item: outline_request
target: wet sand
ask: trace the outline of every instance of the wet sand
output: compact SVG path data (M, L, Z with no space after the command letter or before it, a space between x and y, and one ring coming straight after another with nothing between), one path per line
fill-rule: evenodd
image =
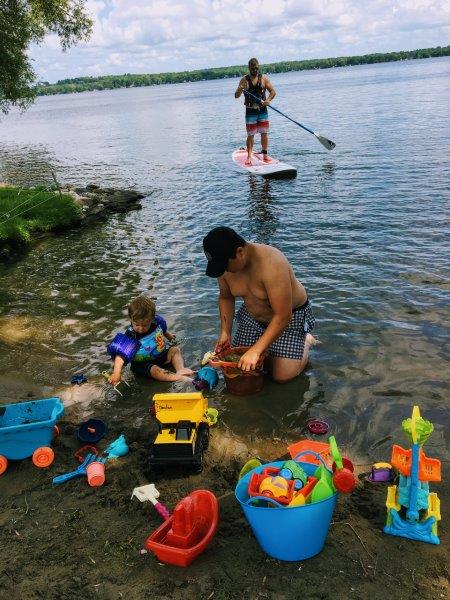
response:
M432 485L440 496L442 509L441 546L434 546L385 535L381 532L385 519L386 486L374 486L365 480L366 467L358 467L359 483L354 494L339 499L323 552L308 561L290 563L273 560L261 551L234 497L234 487L239 470L247 458L256 455L274 459L284 454L289 440L241 439L230 433L220 424L212 430L210 447L205 454L205 469L201 475L185 475L173 471L151 480L146 465L149 442L155 430L149 414L139 425L127 421L127 415L95 414L108 420L109 432L98 448L103 448L123 431L131 447L128 455L108 465L106 485L91 489L83 477L53 488L51 477L75 468L74 452L79 446L75 433L76 422L70 408L61 423L61 434L55 442L56 461L48 470L37 470L29 460L14 463L1 478L0 521L0 597L15 599L152 599L206 599L283 598L340 599L356 598L435 599L449 597L448 572L449 558L448 531L450 496L449 469L444 469L444 483ZM159 563L151 553L142 553L144 540L161 522L150 504L130 499L133 487L155 481L163 501L171 510L179 500L194 489L205 488L215 492L220 504L220 525L213 543L190 567L183 569Z

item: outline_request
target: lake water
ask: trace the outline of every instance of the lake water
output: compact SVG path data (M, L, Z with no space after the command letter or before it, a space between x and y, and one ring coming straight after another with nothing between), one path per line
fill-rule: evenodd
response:
M187 363L192 366L214 343L218 327L216 282L204 276L205 261L200 240L210 228L221 223L234 227L247 239L275 245L285 253L307 289L317 317L316 333L322 344L313 349L306 373L284 387L267 381L263 393L251 398L231 397L221 388L208 396L220 410L222 422L236 436L276 436L293 440L303 434L307 418L326 418L342 444L374 459L389 459L392 438L401 443L401 423L416 403L437 428L426 448L430 455L446 456L449 438L448 397L449 284L448 271L449 210L450 58L440 58L276 75L271 78L278 93L274 106L336 142L336 149L328 154L315 138L272 111L270 152L299 168L296 180L262 180L232 170L230 153L245 142L242 100L234 100L237 79L40 98L25 115L14 113L0 119L0 180L22 185L50 182L52 168L61 182L136 188L148 194L141 211L112 217L107 223L40 241L27 256L15 264L0 267L0 376L6 401L17 401L17 381L46 395L57 391L76 372L83 371L100 390L94 408L140 422L148 418L149 395L168 386L140 380L123 399L101 384L100 371L109 366L104 346L125 323L127 301L141 292L150 291L173 331L181 337Z

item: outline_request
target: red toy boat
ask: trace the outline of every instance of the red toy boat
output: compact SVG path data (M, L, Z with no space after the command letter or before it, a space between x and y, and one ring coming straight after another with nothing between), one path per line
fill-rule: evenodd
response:
M214 494L207 490L196 490L179 502L173 511L173 515L149 536L145 543L146 549L151 550L160 561L179 566L187 567L200 553L202 553L212 540L216 532L219 518L219 507L217 499Z

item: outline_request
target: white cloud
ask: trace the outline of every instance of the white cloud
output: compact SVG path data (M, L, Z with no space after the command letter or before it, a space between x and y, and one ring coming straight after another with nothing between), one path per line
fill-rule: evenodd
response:
M88 0L87 8L95 21L94 32L89 42L80 44L62 55L56 36L48 36L43 45L32 49L32 56L39 78L51 81L68 77L129 72L159 72L240 64L244 64L250 56L256 55L263 62L349 55L447 45L450 31L450 2L444 0L257 0Z

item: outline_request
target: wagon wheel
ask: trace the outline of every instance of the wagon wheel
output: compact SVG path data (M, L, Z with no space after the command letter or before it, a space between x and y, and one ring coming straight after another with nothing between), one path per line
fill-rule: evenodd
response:
M6 457L2 455L0 455L0 475L2 475L6 470L8 465L8 461Z
M32 456L32 461L35 466L39 468L44 468L50 466L53 462L55 457L54 452L50 447L38 447L34 452Z

